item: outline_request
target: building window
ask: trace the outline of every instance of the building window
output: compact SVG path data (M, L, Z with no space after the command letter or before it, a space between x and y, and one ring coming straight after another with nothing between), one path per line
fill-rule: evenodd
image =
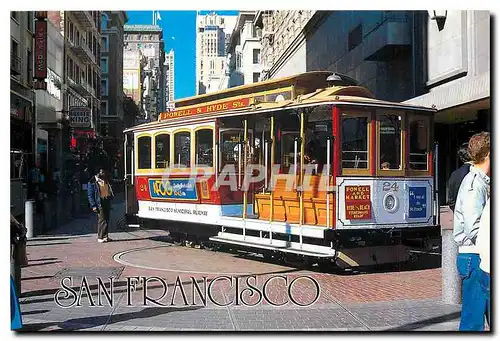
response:
M149 136L138 137L138 169L151 169L151 137Z
M199 167L205 166L212 167L213 165L213 133L212 129L204 129L196 131L195 135L196 161L196 166Z
M164 169L169 167L170 161L170 135L165 133L155 136L155 153L156 161L155 167L158 169Z
M18 12L14 11L11 11L11 18L15 20L16 21L18 21L18 16L19 16Z
M108 96L108 80L105 78L101 80L101 96Z
M11 40L11 54L15 56L16 57L20 56L19 55L18 46L19 46L17 42L13 40Z
M28 83L31 83L33 79L33 72L32 68L33 62L32 53L33 52L29 51L27 53L27 62L26 60L27 66L27 73L26 75Z
M190 132L180 132L175 134L174 139L174 152L175 162L179 168L190 167L190 147L191 139Z
M260 73L253 73L253 83L259 82Z
M100 104L100 114L106 116L108 115L108 102L106 101L101 101Z
M108 52L109 50L108 40L108 36L102 36L101 41L102 51L100 52Z
M101 67L102 73L108 73L108 57L102 57L101 60Z
M70 21L68 26L69 32L69 40L72 42L74 42L74 27L72 23Z
M362 40L362 25L360 24L349 33L348 38L349 51L350 51L360 44Z
M260 49L253 49L253 64L260 64Z
M34 22L33 12L32 11L28 11L27 14L28 26L28 30L31 32L33 32L33 28Z
M101 17L101 31L106 30L108 27L108 22L109 18L108 18L107 14L103 13Z

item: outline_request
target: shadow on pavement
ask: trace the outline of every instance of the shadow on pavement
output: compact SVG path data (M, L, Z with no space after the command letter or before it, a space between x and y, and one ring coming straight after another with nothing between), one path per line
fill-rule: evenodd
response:
M68 320L58 326L64 329L72 331L91 327L102 326L133 320L150 318L178 311L189 311L201 309L203 306L194 306L190 307L182 307L178 308L162 307L151 307L142 309L141 311L117 314L112 316L106 315L91 317L80 318Z
M23 267L28 268L26 267L40 266L54 264L61 263L61 261L48 261L50 262L34 263L30 263L27 265Z
M40 331L46 328L52 327L53 328L60 328L65 331L75 331L88 328L103 327L112 324L133 320L150 318L178 311L189 311L201 309L201 306L195 306L191 307L182 307L178 308L162 307L149 307L136 312L123 313L114 315L108 315L94 316L72 319L63 322L47 323L35 323L24 326L20 333L27 332L33 332Z
M52 257L48 257L50 258L33 259L29 259L29 262L46 261L56 260L59 258Z
M34 310L26 312L23 312L22 314L23 316L30 315L42 314L45 313L50 312L50 310L42 309L44 310Z
M22 281L29 280L35 280L46 279L50 279L54 277L52 276L37 276L33 277L25 277L21 279Z
M34 244L28 243L27 247L29 247L46 246L58 245L71 244L71 242L59 242L55 243L42 243Z
M404 325L398 327L385 330L383 331L408 331L413 330L440 323L448 322L460 318L460 312L456 312L454 313L453 313L424 320Z

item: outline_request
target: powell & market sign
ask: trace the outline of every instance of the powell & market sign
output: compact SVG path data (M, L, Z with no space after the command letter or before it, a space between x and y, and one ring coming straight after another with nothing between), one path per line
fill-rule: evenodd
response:
M186 109L182 109L174 111L168 112L162 112L159 117L159 121L188 116L200 114L212 113L230 110L246 107L250 105L250 98L243 98L241 99L233 100L216 104L204 105L192 108Z

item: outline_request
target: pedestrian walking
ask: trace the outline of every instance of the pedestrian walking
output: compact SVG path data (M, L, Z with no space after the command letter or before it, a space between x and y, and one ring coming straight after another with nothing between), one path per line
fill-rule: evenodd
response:
M479 280L483 296L480 300L484 304L483 312L490 328L491 328L490 292L490 200L489 198L482 213L477 240L477 247L479 251L480 261L480 273Z
M111 203L114 196L111 184L110 185L105 169L100 168L98 173L93 177L90 180L88 184L88 197L89 203L94 213L97 213L98 217L98 242L100 243L112 241L108 236L109 223L111 207Z
M462 163L462 166L455 170L450 176L447 184L448 188L448 198L447 203L452 211L456 210L455 209L455 205L461 183L466 175L468 174L472 163L468 154L468 143L466 142L461 145L458 152L458 156Z
M479 265L480 261L478 249L476 245L476 241L482 213L490 194L490 133L483 132L473 136L470 140L468 146L468 154L473 164L469 172L464 178L460 186L455 206L453 226L454 241L458 244L459 252L457 259L457 269L462 281L462 308L460 326L460 331L484 331L484 305L477 297L483 297L479 281L480 277Z

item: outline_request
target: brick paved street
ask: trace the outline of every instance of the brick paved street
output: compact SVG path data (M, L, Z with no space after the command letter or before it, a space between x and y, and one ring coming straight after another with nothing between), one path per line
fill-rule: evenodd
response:
M104 244L96 243L96 218L91 215L74 221L45 236L37 236L28 242L29 266L22 269L22 295L21 302L25 330L103 330L107 331L146 330L331 330L457 330L460 307L441 304L441 272L439 268L420 270L378 273L340 274L319 273L263 262L254 257L231 253L215 252L178 246L168 242L167 232L159 230L125 230L120 220L124 209L123 203L117 203L112 212L111 238L116 241ZM193 295L192 276L202 288L203 276L209 280L222 275L241 277L242 287L248 275L256 275L256 285L261 287L267 278L278 275L287 276L289 281L299 276L311 276L319 283L321 290L319 299L310 307L301 307L291 303L278 308L270 305L265 300L253 307L235 304L235 287L224 281L218 281L213 287L213 300L207 300L207 305L203 307L199 296ZM101 277L105 282L110 275L116 277L112 307L104 298L101 306L91 306L85 294L81 300L82 307L60 308L55 304L54 295L60 287L60 280L67 276L72 276L74 286L80 286L82 276L86 276L95 299L97 284L96 277ZM168 283L168 290L162 302L166 307L143 305L143 287L139 284L136 292L130 295L131 305L127 304L126 278L132 276L160 277ZM314 300L314 285L306 280L299 280L293 288L293 296L298 303L305 304ZM285 303L286 283L274 279L266 292L270 302ZM160 298L164 291L159 281L151 281L148 285L147 297ZM174 295L174 284L179 277L188 303L186 307L180 290ZM247 293L242 297L248 305L256 303L257 295L250 297Z

